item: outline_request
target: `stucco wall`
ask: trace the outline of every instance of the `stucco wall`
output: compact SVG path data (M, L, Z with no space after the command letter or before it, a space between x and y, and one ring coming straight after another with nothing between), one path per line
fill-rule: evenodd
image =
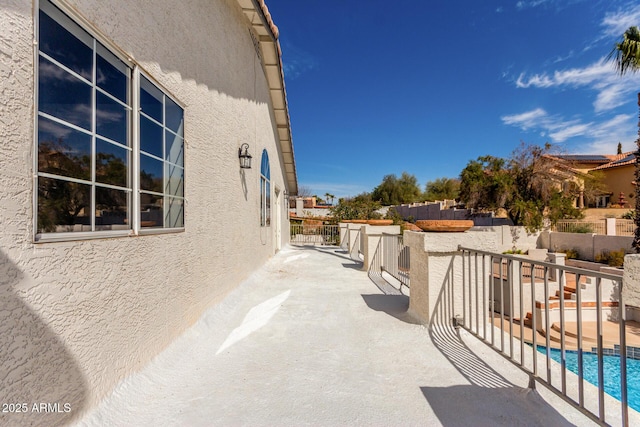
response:
M609 236L581 233L548 232L546 231L541 233L537 244L542 248L547 249L551 252L560 252L568 249L577 250L581 259L590 261L594 261L596 255L600 254L604 251L616 251L623 249L628 253L632 252L631 245L634 237L629 236Z
M640 307L640 255L634 254L625 256L625 264L623 282L623 296L625 304L638 308ZM634 320L640 320L640 317L635 317L636 315L640 314L636 311L634 315Z
M620 191L624 193L626 201L624 208L629 209L635 206L635 200L629 195L633 195L635 188L632 183L634 179L635 164L630 164L624 166L613 168L603 170L604 174L603 182L606 186L613 194L611 196L611 203L615 204L619 202Z
M251 41L248 26L236 2L228 0L142 1L109 0L76 0L68 2L114 44L124 51L185 106L185 232L179 233L56 243L33 243L33 220L34 34L32 1L4 0L0 10L0 223L2 227L0 238L0 402L25 402L70 403L70 412L24 415L0 413L0 424L32 423L51 426L76 417L95 404L128 374L142 367L198 318L205 308L216 302L274 253L274 227L259 227L259 190L260 154L265 147L270 155L272 189L286 190L265 77ZM248 142L255 165L241 174L237 155L239 145ZM282 204L282 240L288 239L286 207ZM276 220L275 196L271 220Z

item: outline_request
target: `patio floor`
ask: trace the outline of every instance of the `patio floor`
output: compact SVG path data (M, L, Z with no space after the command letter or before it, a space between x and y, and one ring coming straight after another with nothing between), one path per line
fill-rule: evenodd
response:
M536 391L527 388L528 376L491 349L463 331L458 335L448 327L427 328L411 323L404 314L409 302L406 296L382 294L355 262L338 248L306 246L285 248L217 305L209 309L198 322L141 371L124 380L99 406L79 421L79 425L96 426L220 425L275 426L309 425L338 426L438 425L449 426L539 426L592 425L590 420L540 385Z

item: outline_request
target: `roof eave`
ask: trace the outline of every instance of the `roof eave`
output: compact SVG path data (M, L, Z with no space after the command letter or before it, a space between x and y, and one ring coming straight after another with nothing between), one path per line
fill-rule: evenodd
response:
M297 194L298 188L297 175L288 107L282 62L282 54L280 45L278 40L279 32L272 20L264 0L237 0L254 31L257 35L261 53L261 58L269 88L283 161L289 194Z

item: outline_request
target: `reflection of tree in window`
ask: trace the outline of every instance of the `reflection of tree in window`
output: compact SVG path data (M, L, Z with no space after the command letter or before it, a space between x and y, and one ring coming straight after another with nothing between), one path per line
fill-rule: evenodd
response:
M39 177L38 182L38 232L52 232L59 231L56 226L72 226L79 223L84 223L88 224L88 221L81 221L80 216L85 217L86 210L90 205L90 187L85 185L72 182L48 178Z
M89 179L90 175L90 167L91 165L90 156L85 154L74 154L73 148L69 145L65 143L63 138L59 138L57 141L49 140L39 142L38 151L38 168L39 172L43 172L80 179Z

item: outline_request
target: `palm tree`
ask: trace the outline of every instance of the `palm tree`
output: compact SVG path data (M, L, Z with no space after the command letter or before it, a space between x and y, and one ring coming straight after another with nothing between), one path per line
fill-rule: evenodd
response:
M333 205L333 201L335 197L334 195L329 193L325 193L325 199L327 203ZM331 200L331 202L328 201Z
M622 40L616 44L606 59L613 61L617 70L621 76L629 71L634 72L640 71L640 30L635 25L626 30L622 37ZM632 245L637 253L640 253L640 114L639 114L637 147L635 165L635 196L636 201L635 218L635 233ZM638 104L640 112L640 91L638 94Z

